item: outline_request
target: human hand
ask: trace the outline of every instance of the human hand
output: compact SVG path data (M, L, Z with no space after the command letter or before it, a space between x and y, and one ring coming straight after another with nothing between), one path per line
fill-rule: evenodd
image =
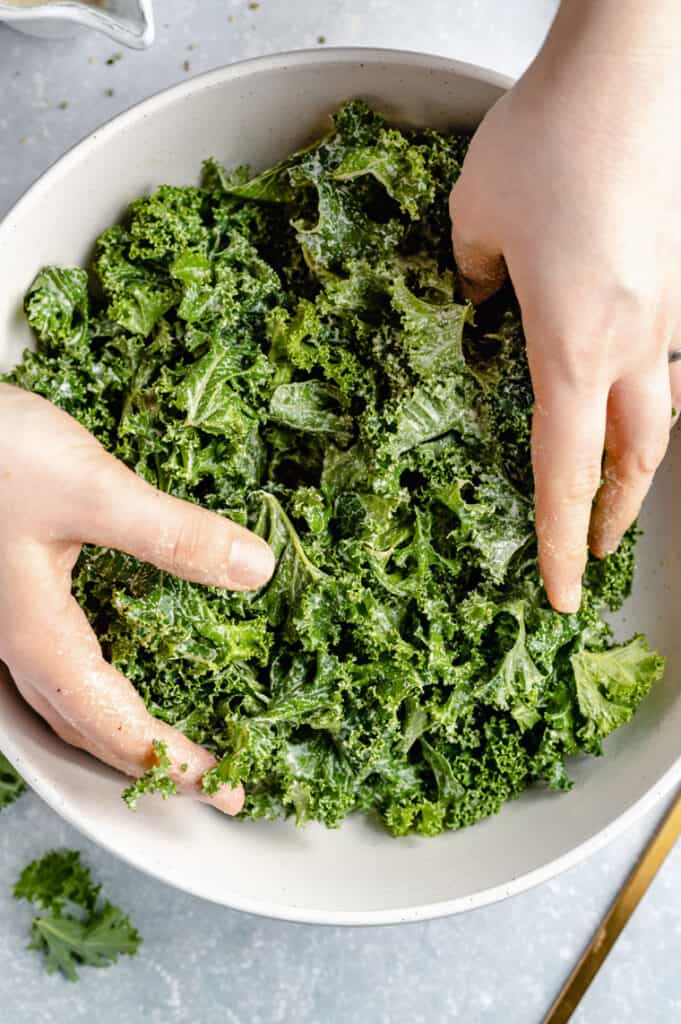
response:
M189 793L227 813L238 813L243 803L243 788L221 787L213 797L201 792L202 775L215 764L214 756L151 715L130 682L104 660L99 644L81 608L71 594L71 574L83 542L120 549L190 581L237 590L252 590L269 580L275 564L270 546L247 530L215 514L155 490L111 455L76 421L40 397L0 383L0 658L6 663L21 694L63 739L131 776L139 776L154 762L153 739L165 742L171 763L169 774L180 791Z
M520 304L535 397L532 437L539 564L550 602L562 612L578 609L588 544L598 558L614 550L636 516L668 443L672 407L681 405L681 363L669 368L667 350L681 346L681 208L677 199L681 177L681 137L676 129L681 101L681 22L673 0L644 5L632 0L564 1L543 50L525 75L490 111L475 135L451 198L454 252L465 291L475 303L492 295L509 272Z

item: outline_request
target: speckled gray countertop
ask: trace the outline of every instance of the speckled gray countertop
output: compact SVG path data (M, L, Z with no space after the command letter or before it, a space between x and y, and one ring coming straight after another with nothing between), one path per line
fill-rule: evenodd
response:
M0 1020L5 1024L64 1024L95 1019L98 1024L199 1024L214 1020L232 1024L438 1024L455 1020L470 1024L537 1024L655 825L660 809L590 861L542 887L510 901L450 920L370 930L311 927L263 920L219 908L173 890L138 873L89 843L30 793L0 816ZM556 5L555 0L334 0L312 3L295 0L157 0L158 40L151 51L114 57L117 48L101 37L86 33L67 41L40 42L0 27L0 214L64 150L109 117L155 91L211 67L263 53L325 44L382 45L438 52L518 74L539 46ZM139 955L108 970L84 970L77 986L44 974L38 955L25 949L30 910L10 897L10 887L24 863L56 845L80 848L111 899L129 910L145 939ZM671 1024L681 1019L681 847L671 855L573 1020L578 1024Z

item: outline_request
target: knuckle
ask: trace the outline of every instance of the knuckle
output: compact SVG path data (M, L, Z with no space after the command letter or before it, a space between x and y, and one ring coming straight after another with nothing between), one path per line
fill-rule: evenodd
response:
M620 370L632 361L648 363L657 353L660 332L655 328L660 316L654 282L648 282L635 272L613 268L600 298L582 319L579 330L575 329L573 310L547 294L537 299L524 310L530 364L537 360L548 361L565 386L575 393L592 393L611 381L616 367Z
M464 164L449 193L449 211L452 216L455 214L460 218L465 220L469 211L469 204L467 200L469 193L469 176L465 164Z
M589 468L582 474L569 478L562 490L562 504L569 506L580 506L591 502L599 487L601 480L601 473L599 468L593 469Z
M608 302L606 308L615 308L618 312L618 322L632 322L636 324L649 321L653 313L653 297L655 293L654 281L647 281L634 267L634 272L626 268L614 274L614 278L610 286Z
M449 194L449 213L451 222L452 236L455 250L462 250L473 244L470 220L467 211L467 205L463 194L465 187L464 180L460 179Z
M579 283L581 287L592 285L592 293L599 296L590 315L595 317L595 325L606 329L610 324L618 330L630 323L635 324L647 320L658 306L661 297L658 252L653 248L638 252L635 259L631 259L631 247L625 244L614 245L612 236L606 250L601 248L596 258L600 267L598 292L593 292L593 282L585 275L580 277Z
M475 232L471 231L465 221L452 212L452 242L455 260L458 271L466 277L474 270L477 239Z
M556 477L551 480L548 487L548 498L558 507L582 506L591 502L601 483L601 468L599 463L587 462L575 465L569 475L560 478Z
M607 354L604 346L593 335L586 335L577 338L570 335L560 335L549 343L557 356L562 382L570 391L581 394L590 394L602 389L604 383L607 378Z
M201 554L204 548L204 539L205 531L200 517L196 515L183 515L180 519L171 545L170 560L171 571L175 573L198 568L201 562Z
M621 455L617 463L615 471L617 477L627 479L645 478L653 476L663 459L666 451L666 443L658 442L629 450Z
M551 316L545 307L531 307L523 316L527 341L527 353L536 393L540 401L546 394L554 392L557 381L569 394L592 395L607 388L609 370L607 349L597 334L590 328L575 334L572 326L563 327L560 323L551 324Z

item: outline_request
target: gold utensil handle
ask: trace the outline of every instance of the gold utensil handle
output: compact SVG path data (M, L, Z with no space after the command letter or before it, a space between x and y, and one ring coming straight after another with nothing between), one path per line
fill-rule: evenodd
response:
M674 844L681 831L681 791L670 810L659 827L630 874L558 996L543 1020L543 1024L567 1024L595 976Z

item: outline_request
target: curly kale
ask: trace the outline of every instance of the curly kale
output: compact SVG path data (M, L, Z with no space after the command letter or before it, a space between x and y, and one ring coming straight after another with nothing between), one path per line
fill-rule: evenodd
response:
M510 288L476 312L456 298L446 200L466 149L467 138L430 131L398 131L360 101L344 106L327 137L255 177L208 161L200 188L166 187L133 203L125 221L100 237L89 278L82 270L50 268L38 276L25 302L38 346L8 378L49 398L85 424L111 451L157 487L245 523L271 543L278 561L271 583L256 594L230 593L189 584L111 550L85 549L75 572L74 588L112 662L131 679L152 712L219 756L205 786L244 782L247 817L292 815L336 826L354 809L377 813L393 833L433 833L472 824L539 779L555 790L570 786L564 760L581 751L600 753L602 739L629 718L664 666L641 637L615 646L601 612L622 604L633 576L633 532L621 552L587 569L582 607L577 615L558 615L547 603L537 569L529 445L532 393L518 308Z
M30 948L43 953L46 970L49 974L58 971L71 982L79 979L78 968L82 966L106 967L116 962L120 954L134 956L142 940L126 914L108 901L100 901L100 886L93 882L89 870L81 861L78 851L54 850L28 865L22 872L14 887L14 898L28 901L38 913L32 920Z
M177 793L177 785L169 776L168 772L171 766L171 762L165 742L154 739L152 745L154 763L138 778L124 789L122 796L131 811L136 811L140 797L146 794L160 794L164 800ZM186 765L182 767L186 770Z

